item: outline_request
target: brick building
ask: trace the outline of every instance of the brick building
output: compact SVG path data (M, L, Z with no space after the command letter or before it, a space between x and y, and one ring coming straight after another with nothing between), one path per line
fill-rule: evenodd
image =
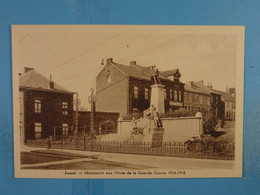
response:
M218 93L221 94L221 99L224 103L224 119L227 120L234 121L235 119L235 113L236 109L235 98L234 93L231 94L217 90L214 90ZM231 95L233 94L233 96Z
M206 94L210 97L210 107L211 111L215 113L216 116L220 119L224 119L225 115L225 105L224 101L221 100L222 95L221 93L217 91L212 88L212 85L209 85L207 86L203 84L203 81L195 82L196 81L191 81L187 84L192 88L196 90L200 91Z
M198 112L196 111L206 110L210 110L211 106L210 98L210 94L203 91L198 88L196 89L186 84L185 83L184 90L184 108L191 111Z
M113 62L112 58L107 59L107 63L105 66L96 78L96 110L99 111L114 112L118 112L122 115L126 115L134 113L141 113L150 106L151 87L154 83L153 78L154 72L153 74L152 66L144 67L146 66L137 65L135 61L130 62L130 66L117 63ZM159 72L159 77L161 84L165 86L165 91L164 95L165 103L165 112L171 112L178 108L183 107L184 97L184 84L180 80L181 75L179 69L174 70Z
M38 139L47 138L50 136L54 136L67 135L71 133L71 127L73 123L73 92L66 91L64 88L53 82L51 78L49 80L31 68L25 68L25 73L19 75L19 90L20 112L20 123L21 137L23 142L27 142L28 139Z

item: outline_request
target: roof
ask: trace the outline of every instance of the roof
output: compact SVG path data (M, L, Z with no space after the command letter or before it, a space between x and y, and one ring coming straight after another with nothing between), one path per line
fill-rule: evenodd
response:
M184 86L184 91L195 93L204 94L205 95L209 95L209 94L204 92L204 91L197 89L199 88L196 89L186 84Z
M174 70L161 71L162 74L167 77L175 75L176 73L180 74L179 70L177 69L172 69Z
M226 101L235 101L235 97L234 97L231 95L225 92L217 90L213 90L217 92L216 93L220 94L225 100Z
M231 95L225 92L213 89L204 85L199 82L192 81L193 85L192 89L193 87L193 89L198 90L204 91L204 93L211 94L209 93L214 93L222 96L225 100L226 101L235 101L235 98Z
M51 91L69 93L73 93L67 90L56 83L54 81L54 89L51 89L49 84L50 80L36 71L35 70L31 70L26 73L20 76L19 79L19 85L20 87L31 88L39 90L47 90Z
M212 93L219 94L211 88L204 85L198 82L192 81L193 85L193 88L200 90L201 90L205 93L210 94Z
M152 78L154 75L154 71L152 70L152 66L144 67L146 66L136 65L130 66L117 63L113 62L114 63L110 63L119 69L126 75L132 77L140 78L143 79L147 80L151 80L151 76ZM159 71L159 77L160 79L171 80L168 78L163 74Z

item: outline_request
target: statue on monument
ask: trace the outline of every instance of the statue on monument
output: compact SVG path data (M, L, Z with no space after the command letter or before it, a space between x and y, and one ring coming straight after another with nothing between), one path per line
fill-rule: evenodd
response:
M151 105L149 109L148 107L148 109L144 111L144 117L149 119L154 120L155 126L159 128L162 127L162 123L158 112L156 107L153 105Z
M153 67L152 65L153 72L154 76L153 74L154 83L157 84L161 84L159 77L159 72L157 67L156 66L155 64Z
M153 105L151 105L148 109L143 112L143 117L142 117L138 119L137 120L134 116L132 119L132 127L133 125L132 133L135 134L143 134L144 129L147 127L148 123L149 122L145 119L153 120L156 128L162 128L162 122L160 118L159 114L156 107Z
M143 118L142 117L139 119L135 119L135 117L132 118L132 122L133 128L132 133L137 134L143 134L143 131L145 127L138 127L137 123L141 121Z

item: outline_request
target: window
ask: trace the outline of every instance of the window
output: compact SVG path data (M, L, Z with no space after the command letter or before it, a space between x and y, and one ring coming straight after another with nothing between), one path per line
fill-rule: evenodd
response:
M184 95L185 102L188 102L188 94L186 92Z
M63 125L62 123L62 135L68 135L69 133L69 129L68 124L64 123Z
M179 93L179 101L182 101L182 95L180 90Z
M145 99L148 100L149 98L149 92L148 88L145 88Z
M172 89L170 89L170 100L172 100L173 99L172 94Z
M133 108L133 114L138 114L139 113L139 109L137 108Z
M40 139L42 136L42 124L40 123L35 123L35 129L34 127L35 135L35 139Z
M110 83L111 83L111 75L109 73L107 76L107 82Z
M164 89L164 98L166 101L167 94L166 89Z
M37 99L35 99L34 102L34 107L35 113L41 113L41 100Z
M203 102L203 98L204 97L200 96L200 103L202 106Z
M68 115L68 102L62 102L62 111L63 115Z
M177 101L178 99L178 93L175 89L174 91L174 100Z
M210 98L207 98L207 104L209 107L210 103Z
M138 99L138 87L136 86L134 86L134 98L137 99Z
M231 112L227 111L226 116L226 118L230 118L230 113Z

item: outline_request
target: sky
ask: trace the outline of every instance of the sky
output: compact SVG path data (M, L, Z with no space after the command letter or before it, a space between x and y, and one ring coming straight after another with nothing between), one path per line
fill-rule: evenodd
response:
M14 72L24 73L24 67L29 67L33 68L38 72L49 78L51 74L53 80L68 90L75 92L79 92L79 97L81 101L81 106L89 108L88 101L91 87L95 88L95 78L100 71L105 67L100 64L103 60L105 64L107 58L113 58L113 62L129 65L131 61L135 61L140 65L147 66L156 65L159 70L166 70L178 68L182 74L181 78L181 82L196 81L203 80L204 84L211 83L214 89L225 91L227 87L235 87L236 79L237 53L237 36L232 27L227 27L171 26L140 26L86 25L16 25L12 27L12 47L13 69Z

